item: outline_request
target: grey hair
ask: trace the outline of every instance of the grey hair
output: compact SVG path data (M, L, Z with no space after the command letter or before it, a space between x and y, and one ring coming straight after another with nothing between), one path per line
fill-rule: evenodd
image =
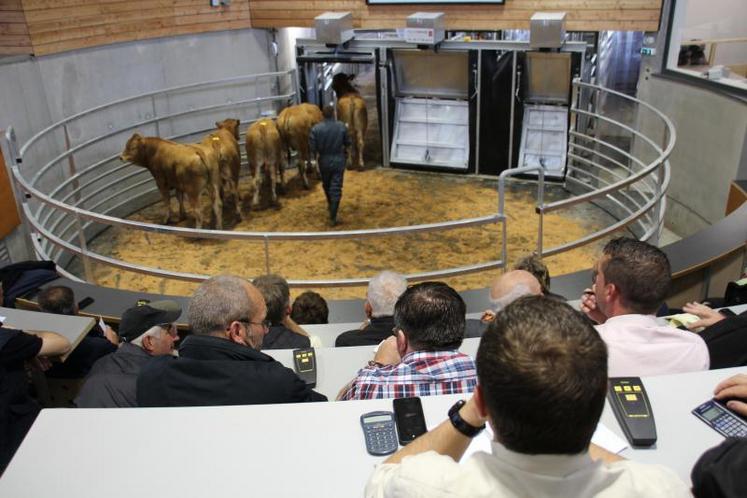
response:
M142 344L145 337L151 336L160 338L163 333L164 333L164 329L159 325L155 325L147 330L142 334L136 338L128 342L131 344L142 348Z
M527 285L522 283L519 283L511 289L511 291L504 295L498 298L491 298L490 300L494 305L494 309L497 313L519 298L528 295L533 295L533 293Z
M244 279L231 275L221 275L206 280L199 286L193 295L188 307L188 320L192 333L199 335L208 335L225 331L231 322L248 319L252 314L252 304L247 294L245 286L249 283Z
M371 307L373 317L390 316L394 315L394 308L397 301L407 288L407 282L403 275L390 271L384 271L372 277L368 284L367 294L367 299Z

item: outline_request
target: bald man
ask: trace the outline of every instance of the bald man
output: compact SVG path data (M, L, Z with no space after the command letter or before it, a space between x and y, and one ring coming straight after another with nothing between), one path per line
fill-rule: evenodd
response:
M482 322L490 322L495 318L495 314L520 297L528 295L543 295L542 286L535 276L524 270L512 270L495 279L492 283L489 293L490 299L494 306L494 310L486 310L481 318Z

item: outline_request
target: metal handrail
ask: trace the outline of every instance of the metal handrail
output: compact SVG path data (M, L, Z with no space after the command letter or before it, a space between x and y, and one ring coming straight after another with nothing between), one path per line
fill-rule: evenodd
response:
M507 259L507 220L504 201L506 179L515 175L538 172L538 192L535 210L539 217L537 251L541 255L552 255L583 245L636 222L640 224L645 241L662 228L664 196L670 180L668 159L677 137L671 120L651 105L618 92L575 80L574 91L590 90L616 96L648 109L661 119L665 126L667 144L662 148L649 137L624 123L594 112L578 108L575 99L570 111L573 116L579 115L603 121L630 133L651 147L658 157L647 163L614 145L576 130L569 130L569 148L587 152L624 170L627 178L594 161L569 152L568 157L612 176L616 181L591 191L551 203L544 203L544 171L541 166L504 170L498 178L498 211L489 215L464 219L407 226L328 232L255 232L197 229L161 225L124 219L108 214L131 203L134 199L151 194L155 189L145 189L117 204L108 206L103 213L95 210L110 201L111 197L85 209L81 205L93 199L99 192L85 192L94 184L129 167L127 163L113 168L80 184L78 180L117 158L112 156L71 174L49 194L42 192L35 184L51 167L100 141L138 126L159 122L204 111L225 108L228 104L217 104L160 116L155 115L155 101L153 101L154 117L134 125L110 132L70 147L66 129L67 150L40 168L29 182L20 172L20 163L31 146L47 134L84 116L118 105L190 89L289 75L290 71L236 77L173 87L122 99L83 111L44 128L18 149L13 141L10 148L12 178L20 192L40 203L35 217L26 199L21 200L23 213L36 234L32 241L35 252L41 256L48 256L40 241L44 239L58 250L58 257L66 252L82 257L88 275L88 259L130 271L163 277L196 282L206 279L208 275L165 270L123 261L89 251L85 239L86 230L94 223L185 237L263 241L265 248L265 268L270 271L269 244L270 240L313 240L359 238L436 231L499 223L502 231L500 259L452 268L416 273L406 276L412 281L453 276L496 268L505 268ZM606 197L629 215L604 229L570 242L543 251L543 217L547 212ZM366 285L368 277L327 280L288 280L293 287L349 286ZM588 140L612 150L638 166L639 170L635 171L610 156L571 141ZM298 93L266 96L239 102L248 103L296 98ZM590 171L569 166L569 170L588 175L599 183L605 182ZM62 237L77 227L78 245ZM127 173L117 179L133 178L146 170ZM144 186L148 180L127 186L130 191ZM54 197L69 186L74 187L59 200ZM72 219L60 233L57 229L69 215ZM179 138L199 133L195 131L172 137ZM632 188L638 194L633 198L626 188ZM619 199L609 195L616 192L622 194ZM12 129L8 129L8 140L12 141ZM568 177L572 181L585 185L583 181ZM63 214L52 222L55 213ZM121 190L112 195L122 195Z
M118 105L150 97L160 96L175 92L207 86L234 83L244 80L257 80L263 78L275 77L296 74L293 69L285 71L262 73L251 75L245 75L182 85L145 93L117 100L94 107L80 112L63 119L43 129L39 132L31 137L18 151L19 158L23 158L29 147L34 144L37 140L51 131L65 124L69 123L89 114Z

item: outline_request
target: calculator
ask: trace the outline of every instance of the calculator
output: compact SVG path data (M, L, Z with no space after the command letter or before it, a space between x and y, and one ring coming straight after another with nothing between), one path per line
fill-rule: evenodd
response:
M369 454L376 456L388 455L396 451L398 447L398 442L396 433L394 416L393 412L385 411L375 411L361 415L360 420L363 430L365 438L366 448Z
M743 419L729 410L725 405L715 399L711 399L692 410L692 413L703 421L713 429L726 437L747 437L747 422Z

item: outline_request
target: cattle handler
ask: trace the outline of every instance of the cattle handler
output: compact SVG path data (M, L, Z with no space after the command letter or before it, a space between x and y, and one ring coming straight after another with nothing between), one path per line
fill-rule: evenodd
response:
M330 226L338 225L337 213L342 194L343 179L346 163L346 147L350 146L351 142L345 125L335 119L335 108L330 105L324 107L323 112L324 120L314 126L311 130L309 138L309 144L312 157L319 154L318 163L325 194L328 204Z

